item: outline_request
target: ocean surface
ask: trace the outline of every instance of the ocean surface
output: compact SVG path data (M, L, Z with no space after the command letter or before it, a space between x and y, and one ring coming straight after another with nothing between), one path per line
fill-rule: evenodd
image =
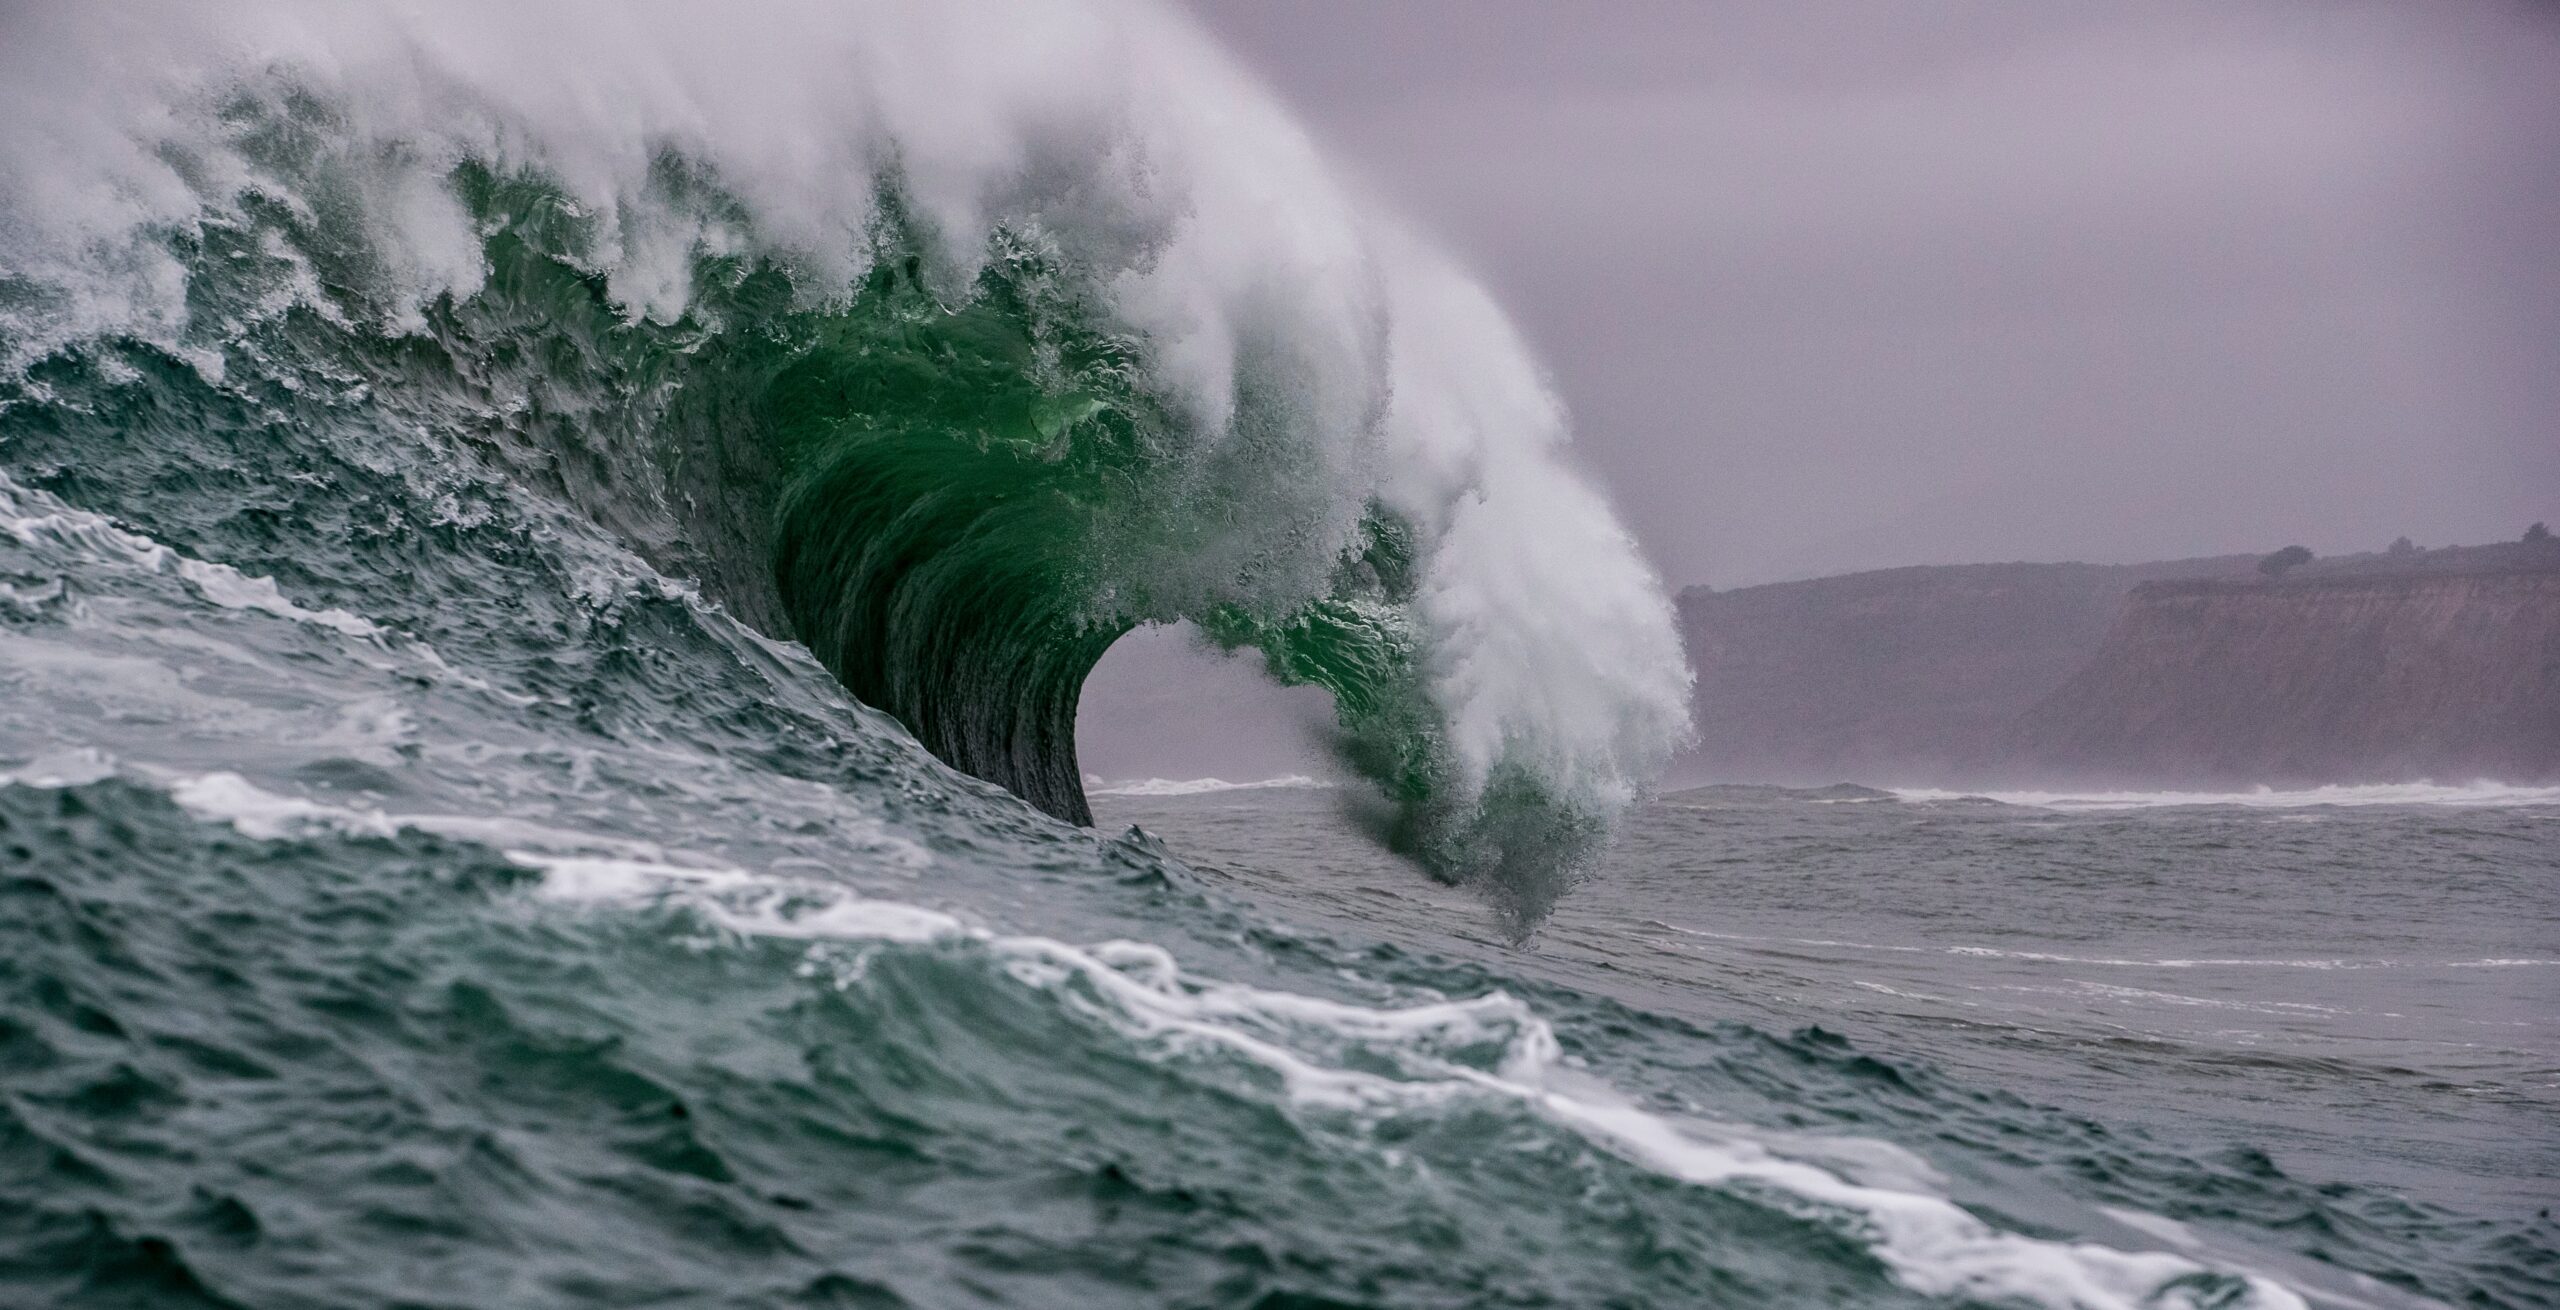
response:
M2553 796L2455 787L2304 798L2005 797L1745 790L1645 799L1684 732L1687 675L1660 584L1567 455L1565 414L1487 294L1406 227L1355 202L1283 113L1178 16L1141 3L734 4L357 6L246 0L179 6L19 6L0 37L0 1307L2053 1307L2536 1306L2560 1303L2553 1175ZM1344 787L1082 787L1072 746L1081 679L1123 632L1180 620L1332 699Z
M1514 947L1450 890L1414 880L1362 835L1340 792L1296 778L1281 785L1134 784L1096 796L1101 817L1160 835L1218 884L1293 920L1342 927L1692 1020L1779 1029L1814 1026L1940 1074L2236 1158L2254 1152L2293 1171L2519 1221L2548 1210L2560 1154L2560 788L2378 786L2253 793L2006 793L1729 786L1684 792L1638 811L1603 865L1525 948Z

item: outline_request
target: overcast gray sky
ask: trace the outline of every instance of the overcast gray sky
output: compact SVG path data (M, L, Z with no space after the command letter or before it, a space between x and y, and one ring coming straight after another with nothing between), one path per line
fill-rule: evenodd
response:
M1812 3L1499 0L1196 1L1198 15L1307 120L1355 178L1461 250L1537 342L1574 414L1581 447L1672 584L1732 585L1891 564L2010 559L2135 560L2307 544L2324 553L2377 548L2403 532L2425 545L2512 538L2533 518L2560 519L2560 6L2515 0Z

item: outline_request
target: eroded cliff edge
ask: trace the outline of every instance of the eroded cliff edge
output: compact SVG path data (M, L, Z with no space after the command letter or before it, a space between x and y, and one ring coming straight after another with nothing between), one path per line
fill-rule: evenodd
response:
M2560 545L2546 541L2324 559L2274 580L2260 577L2255 556L2220 557L2144 565L2010 564L1907 568L1726 591L1689 590L1679 598L1684 632L1696 671L1700 745L1674 772L1675 781L1872 782L1958 786L2058 782L2163 786L2493 778L2521 781L2560 777Z
M2282 784L2419 778L2537 780L2560 775L2560 569L2519 568L2471 573L2310 577L2272 581L2189 580L2141 583L2090 661L2016 721L2003 752L2014 765L2096 779Z

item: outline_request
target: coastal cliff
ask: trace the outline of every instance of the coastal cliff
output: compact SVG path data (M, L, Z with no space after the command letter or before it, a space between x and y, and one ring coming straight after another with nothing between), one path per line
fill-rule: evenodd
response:
M1699 743L1674 774L1684 780L1822 783L1844 779L1941 781L1978 775L2014 721L2083 666L2102 643L2133 586L2157 579L2246 576L2256 557L2236 556L2128 566L2022 563L1911 567L1722 591L1691 588L1678 597L1683 634L1697 678L1693 704Z
M2009 564L1907 568L1718 592L1694 588L1680 596L1681 621L1695 668L1699 747L1674 771L1677 781L1896 782L1966 785L2065 780L2143 785L2293 783L2493 777L2517 781L2560 776L2560 547L2546 541L2321 559L2269 580L2249 555L2139 565Z
M2527 780L2560 775L2560 569L2496 572L2300 578L2269 582L2195 580L2141 584L2090 662L2017 720L2007 739L2012 764L2112 779L2285 784L2434 777Z

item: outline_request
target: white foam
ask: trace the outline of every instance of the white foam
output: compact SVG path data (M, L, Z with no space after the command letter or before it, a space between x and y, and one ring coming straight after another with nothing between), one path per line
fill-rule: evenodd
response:
M1899 1282L1926 1295L2018 1301L2074 1310L2121 1310L2207 1304L2204 1292L2178 1285L2209 1268L2188 1254L2118 1249L2093 1242L2046 1240L1998 1230L1945 1197L1925 1163L1886 1143L1832 1142L1805 1149L1786 1135L1676 1122L1636 1107L1564 1066L1552 1029L1520 1000L1501 993L1401 1007L1375 1007L1186 976L1162 947L1119 940L1085 948L1042 937L1003 935L939 911L863 898L827 883L621 861L524 858L548 871L543 896L571 903L681 906L728 932L799 939L821 938L985 952L1006 977L1168 1059L1239 1058L1270 1072L1293 1103L1314 1111L1348 1112L1359 1123L1485 1097L1516 1103L1614 1155L1699 1186L1736 1188L1811 1217L1848 1217ZM2265 1275L2225 1268L2247 1288L2242 1304L2273 1310L2302 1310L2304 1299ZM2125 1221L2132 1230L2184 1247L2194 1239L2181 1225ZM868 955L811 965L839 969L838 985L853 985L872 964ZM1844 1160L1888 1181L1857 1181L1843 1174Z
M2172 807L2214 806L2273 808L2392 806L2513 807L2560 805L2560 786L2523 785L2484 780L2461 784L2443 784L2423 780L2405 783L2332 785L2288 790L2260 787L2243 791L1995 791L1969 792L1924 788L1892 788L1899 799L1916 802L1985 799L2006 804L2063 811L2098 811Z
M1893 1145L1856 1139L1805 1140L1730 1126L1682 1125L1638 1108L1564 1067L1552 1029L1521 1001L1502 993L1398 1007L1377 1007L1186 976L1163 947L1119 940L1082 948L1043 937L1002 935L944 911L863 896L833 882L670 861L641 845L576 834L545 834L588 846L587 852L510 848L507 857L544 875L535 895L553 903L614 907L679 906L721 931L741 936L913 946L942 945L985 952L1015 981L1174 1060L1208 1054L1248 1061L1274 1074L1293 1103L1372 1119L1487 1096L1516 1102L1616 1155L1700 1186L1742 1188L1813 1215L1852 1215L1898 1280L1923 1294L2021 1300L2077 1310L2112 1310L2198 1302L2175 1283L2207 1269L2189 1256L2035 1238L1998 1231L1944 1197L1926 1163ZM325 832L385 836L405 827L495 836L488 822L392 816L271 793L229 773L178 779L170 795L193 814L269 840ZM2231 1270L2246 1281L2249 1305L2288 1310L2305 1302L2266 1277ZM2188 1247L2193 1235L2166 1220L2116 1213L2130 1228ZM844 986L861 975L868 959L812 959L812 967L838 969Z
M256 611L360 638L380 637L384 631L374 624L338 608L315 610L299 606L284 597L272 579L247 575L229 567L189 557L143 535L118 526L103 515L70 507L45 492L20 486L0 470L0 528L27 545L49 545L70 550L98 562L116 563L182 578L205 600L224 609Z
M724 928L743 934L919 943L963 935L967 930L954 916L896 902L864 899L825 883L761 879L735 869L676 865L654 861L594 856L565 856L527 850L509 850L508 858L544 873L541 895L556 901L611 904L651 904L677 896Z
M1684 936L1756 946L1812 947L1899 954L1942 954L2032 962L2143 969L2186 970L2205 968L2273 968L2324 971L2441 968L2449 969L2547 967L2560 965L2560 960L2519 957L2497 957L2465 960L2352 958L2162 957L2158 958L2080 955L1971 945L1931 946L1740 934L1694 928L1656 920L1646 920L1646 925Z
M227 824L248 837L275 840L322 835L385 837L412 831L500 847L517 862L603 887L659 875L738 882L745 874L680 863L660 844L494 816L429 813L388 813L375 807L338 805L268 790L231 771L189 775L142 769L137 776L164 787L174 802L199 820ZM912 873L932 864L931 852L873 818L840 820L835 832L845 851L862 855L868 865ZM113 761L76 752L60 762L38 761L16 775L0 775L0 781L55 786L94 781L115 771Z
M2495 958L2464 960L2441 960L2313 957L2309 958L2197 957L2138 958L2076 955L1974 946L1944 947L1946 953L1991 958L2129 968L2184 970L2203 968L2273 968L2321 971L2347 971L2422 968L2483 968L2551 966L2560 961L2526 958Z
M1276 615L1324 592L1373 503L1383 502L1418 527L1420 646L1462 789L1508 762L1597 811L1622 808L1688 733L1687 673L1666 593L1596 490L1565 459L1566 415L1492 298L1433 248L1346 191L1300 129L1182 14L1140 0L933 0L557 3L451 0L431 6L138 1L20 6L0 55L0 263L29 288L0 327L0 368L108 334L159 343L218 381L243 332L294 307L403 332L436 295L469 296L488 276L478 238L448 178L465 158L545 173L594 227L587 261L629 316L665 320L685 310L694 255L749 250L787 260L813 303L849 294L867 258L876 177L894 159L906 206L935 245L927 277L947 294L963 294L998 228L1045 245L1104 292L1117 327L1148 343L1149 385L1195 424L1164 475L1167 503L1225 497L1224 531L1206 543L1112 542L1102 551L1169 620L1225 602ZM360 285L318 279L286 248L272 293L232 320L201 323L167 234L246 222L243 194L303 209L303 181L257 156L232 106L282 103L306 91L333 115L313 164L366 243ZM198 583L210 598L358 630L350 616L304 610L243 579ZM668 193L659 168L671 153L706 168L738 212ZM1269 424L1229 425L1256 369L1287 389ZM1242 489L1220 483L1231 467L1285 469ZM1212 452L1269 440L1290 449L1220 462Z
M1327 789L1339 784L1302 775L1287 775L1263 780L1232 782L1216 778L1178 779L1154 778L1113 782L1087 787L1088 796L1149 797L1175 797L1241 791Z
M2187 1256L2162 1252L2129 1252L2092 1243L2046 1240L1996 1230L1944 1197L1856 1184L1810 1164L1770 1156L1745 1143L1700 1143L1682 1135L1665 1121L1632 1108L1596 1104L1547 1092L1541 1102L1551 1115L1673 1176L1704 1185L1747 1183L1775 1188L1824 1208L1857 1215L1871 1228L1876 1252L1902 1283L1926 1295L2029 1302L2078 1310L2126 1310L2181 1304L2196 1308L2227 1303L2174 1284L2203 1270ZM2246 1305L2304 1310L2304 1299L2265 1276L2239 1273L2247 1288Z
M15 770L0 773L0 785L14 785L48 789L82 786L113 776L119 769L112 756L90 746L40 754Z
M195 586L199 594L219 607L237 610L253 610L328 629L353 637L375 637L383 632L377 625L335 607L315 610L299 606L284 598L272 578L248 576L228 567L170 554L176 574Z
M235 773L218 772L176 780L169 788L170 797L184 810L202 820L227 824L248 837L275 840L323 831L352 835L390 837L403 826L377 811L335 806L265 791Z

